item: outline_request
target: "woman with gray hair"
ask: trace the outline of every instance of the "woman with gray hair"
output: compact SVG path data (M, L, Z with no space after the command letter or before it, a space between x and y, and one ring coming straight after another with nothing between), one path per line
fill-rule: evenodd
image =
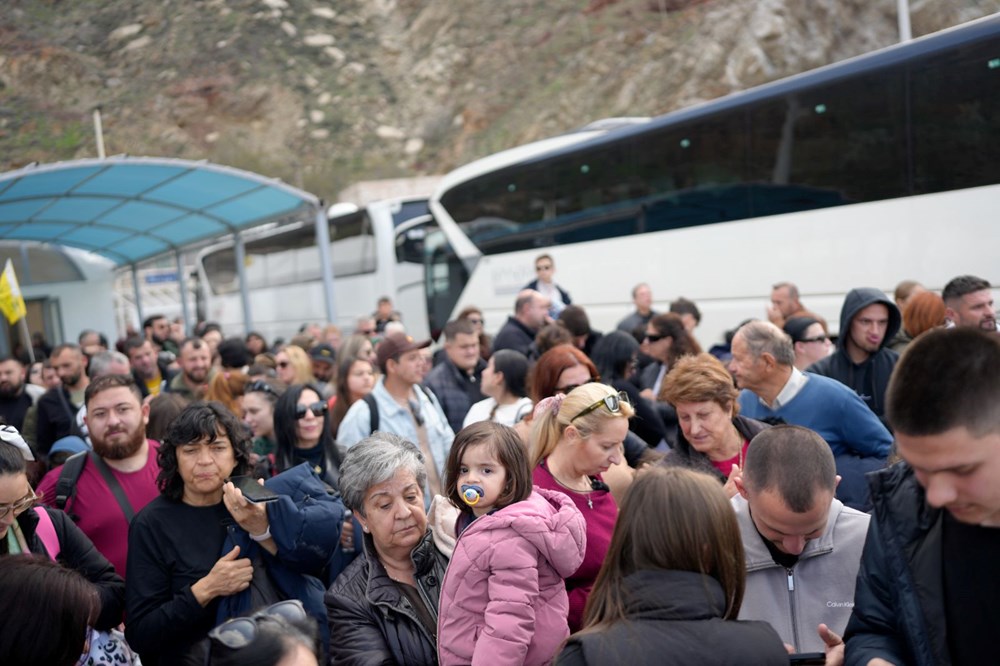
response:
M423 457L415 445L396 435L379 431L349 449L340 467L340 489L344 503L353 511L363 530L363 551L337 579L325 595L331 634L331 663L346 664L394 663L416 665L437 664L436 629L440 586L447 564L447 557L435 546L424 507L423 489L426 479Z

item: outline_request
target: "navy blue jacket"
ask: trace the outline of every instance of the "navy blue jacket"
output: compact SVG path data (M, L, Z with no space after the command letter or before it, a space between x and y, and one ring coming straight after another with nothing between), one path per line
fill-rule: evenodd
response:
M917 666L948 666L951 662L945 633L946 623L943 605L942 540L943 510L931 508L926 502L924 492L908 465L900 463L868 476L874 510L862 556L855 594L855 605L845 633L847 666L864 666L871 658L880 657L893 663Z

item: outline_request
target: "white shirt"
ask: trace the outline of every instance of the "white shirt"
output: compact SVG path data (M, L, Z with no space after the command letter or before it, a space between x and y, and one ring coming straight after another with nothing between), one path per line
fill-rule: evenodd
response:
M802 389L808 381L808 377L798 369L793 366L792 371L786 383L775 399L773 405L769 405L766 401L758 397L759 401L768 408L776 411L791 401Z
M492 420L503 425L513 426L531 411L532 403L529 398L523 397L514 403L497 407ZM497 404L494 398L487 398L472 405L463 422L463 428L471 424L488 420L491 412Z

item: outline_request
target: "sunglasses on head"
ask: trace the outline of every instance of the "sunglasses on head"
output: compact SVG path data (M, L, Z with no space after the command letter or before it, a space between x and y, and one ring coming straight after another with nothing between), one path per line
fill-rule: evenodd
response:
M244 390L245 393L256 392L261 392L270 394L278 398L278 392L270 385L266 382L261 380L256 380L247 384Z
M286 621L292 623L303 622L307 616L301 601L293 599L274 604L259 611L248 617L235 618L227 621L211 630L208 635L211 640L229 649L239 649L249 646L256 640L258 633L258 622L263 621Z
M295 410L296 419L303 419L306 415L307 411L311 412L314 416L319 417L324 416L328 410L328 404L324 401L318 401L307 405L303 404L297 404Z
M621 413L621 403L631 404L627 395L625 392L618 392L607 396L585 408L570 420L571 423L576 420L594 411L604 405L611 413L616 414Z

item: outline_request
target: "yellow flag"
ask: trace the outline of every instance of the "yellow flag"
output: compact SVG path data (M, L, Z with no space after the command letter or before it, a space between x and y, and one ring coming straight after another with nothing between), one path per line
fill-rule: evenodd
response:
M26 307L11 260L7 259L5 267L0 279L0 310L11 325L26 316Z

